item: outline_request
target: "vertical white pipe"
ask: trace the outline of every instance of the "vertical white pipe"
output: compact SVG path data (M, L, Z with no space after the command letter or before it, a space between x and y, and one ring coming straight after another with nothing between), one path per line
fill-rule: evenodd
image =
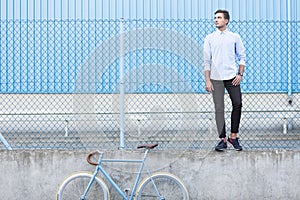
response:
M120 82L119 80L120 88L120 149L122 149L125 147L124 136L124 122L125 118L124 103L125 94L124 89L124 37L123 32L124 27L123 26L124 20L125 19L121 18L120 23L120 64Z
M285 117L283 120L283 134L287 134L288 126L287 118Z
M67 120L65 120L65 137L66 137L70 136L68 135L68 131L69 121Z

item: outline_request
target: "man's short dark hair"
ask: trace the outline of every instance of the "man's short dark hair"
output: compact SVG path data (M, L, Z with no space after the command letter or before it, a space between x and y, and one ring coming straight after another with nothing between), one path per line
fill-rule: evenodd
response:
M228 23L226 25L229 23L230 17L229 12L226 10L222 10L221 9L217 10L214 14L216 15L218 13L223 13L224 17L224 18L228 20Z

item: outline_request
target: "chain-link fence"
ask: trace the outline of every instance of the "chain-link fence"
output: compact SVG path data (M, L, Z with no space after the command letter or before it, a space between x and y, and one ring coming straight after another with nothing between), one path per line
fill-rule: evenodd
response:
M41 149L116 148L120 147L131 148L140 143L158 142L163 149L212 149L218 140L214 118L214 112L211 94L205 92L202 57L202 46L205 36L214 30L213 22L208 20L25 20L2 20L0 38L0 140L0 149ZM240 134L241 144L246 149L260 149L277 148L300 149L300 134L299 37L299 21L232 21L229 25L229 29L240 34L246 47L247 65L241 87L243 92L243 108ZM226 124L230 124L231 102L226 94Z

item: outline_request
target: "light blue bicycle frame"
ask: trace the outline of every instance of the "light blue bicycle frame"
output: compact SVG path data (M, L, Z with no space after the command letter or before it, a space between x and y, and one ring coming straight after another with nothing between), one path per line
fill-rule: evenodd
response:
M123 198L125 200L133 200L142 172L145 166L146 157L150 149L146 149L143 159L137 160L133 160L127 159L129 160L117 159L103 159L103 154L100 155L99 159L98 164L92 177L83 195L82 195L80 200L85 200L88 192L97 175L99 172L100 171L104 176L111 184L116 190ZM114 162L123 163L121 162L130 163L141 163L140 168L133 187L132 192L129 198L126 195L114 181L109 174L105 171L101 165L101 163L105 163L103 162ZM158 195L159 193L157 187L156 187L154 183L153 185ZM149 170L147 168L146 170L148 175L151 177L150 174L151 174ZM153 180L151 178L151 180L153 184Z

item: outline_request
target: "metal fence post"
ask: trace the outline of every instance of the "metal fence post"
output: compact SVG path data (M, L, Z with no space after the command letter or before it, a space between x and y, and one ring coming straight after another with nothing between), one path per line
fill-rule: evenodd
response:
M124 45L123 26L124 20L125 19L121 18L120 23L120 64L119 62L120 68L120 83L119 81L120 87L120 149L124 148L125 144L124 139L124 101L125 92L124 91Z
M288 98L289 98L288 100L291 105L292 101L292 55L291 50L292 46L291 39L292 41L291 24L291 4L289 0L287 3L288 4L287 9L287 18L288 32L288 36L287 41L288 39L287 50L288 51L287 53L288 59L287 57L288 65Z

